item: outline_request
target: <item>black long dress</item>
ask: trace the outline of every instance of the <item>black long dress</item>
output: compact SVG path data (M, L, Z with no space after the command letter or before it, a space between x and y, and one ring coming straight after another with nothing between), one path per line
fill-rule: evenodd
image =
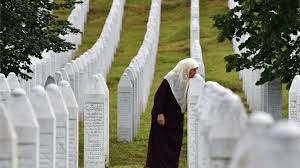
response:
M167 80L165 78L162 82L155 95L154 103L152 111L152 117L151 128L149 137L147 158L146 167L153 168L178 168L179 158L182 144L183 132L184 115L182 114L181 109L174 96ZM165 120L165 125L163 126L158 125L157 120L158 114L164 114Z

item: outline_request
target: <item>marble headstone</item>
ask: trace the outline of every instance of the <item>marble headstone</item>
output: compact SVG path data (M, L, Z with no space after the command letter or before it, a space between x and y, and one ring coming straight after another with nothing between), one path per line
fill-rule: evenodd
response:
M8 99L10 92L10 88L6 78L5 79L5 75L1 73L0 74L0 102L4 102Z
M84 138L84 167L86 168L105 167L105 163L104 138L105 134L104 123L104 117L105 95L104 89L102 86L99 78L97 75L93 75L89 80L87 84L86 90L84 94L85 99L84 110L84 133L85 131Z
M0 157L0 167L3 168L17 168L17 135L14 128L13 124L7 113L8 113L4 107L4 106L0 104L0 133L1 131L0 138L0 150L1 148Z
M188 105L188 110L187 114L188 116L188 150L187 148L188 154L188 167L191 168L197 168L197 159L198 161L197 152L198 149L197 144L197 131L198 115L198 111L197 104L199 97L202 93L202 89L205 83L205 82L202 77L198 74L195 77L190 80L190 86L188 92L188 101L187 99Z
M295 76L289 90L289 120L300 122L300 75L296 75L298 76Z
M10 72L7 77L7 81L11 90L15 89L16 88L20 88L21 87L17 77L15 73L14 72Z
M132 142L134 137L134 125L133 121L134 117L133 108L133 86L131 82L130 77L125 73L124 73L121 78L118 85L118 140L121 141L125 141Z
M40 168L55 168L55 164L56 144L56 120L54 112L48 96L45 90L42 86L38 85L34 87L33 87L30 92L29 97L32 103L33 108L37 117L38 122L40 126L40 132L39 136L40 140L40 152L39 154L40 158L39 162L40 164Z
M68 152L69 154L69 113L66 105L60 90L58 86L55 84L49 84L46 89L46 93L47 92L50 99L50 101L54 111L56 119L56 168L68 168L69 162L68 164L69 157Z
M8 114L10 119L13 124L17 134L18 140L18 168L39 168L39 125L33 108L26 95L25 91L20 88L16 88L18 89L13 90L7 102L7 108Z
M62 94L63 97L69 112L69 168L77 168L78 166L78 148L79 124L79 116L78 118L79 112L79 108L74 95L72 89L70 85L67 81L61 81L59 84Z

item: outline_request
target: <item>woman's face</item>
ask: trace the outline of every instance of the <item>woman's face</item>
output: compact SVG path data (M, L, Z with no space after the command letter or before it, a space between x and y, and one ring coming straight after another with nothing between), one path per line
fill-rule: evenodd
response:
M198 68L199 67L191 69L190 68L189 74L189 78L193 78L197 72Z

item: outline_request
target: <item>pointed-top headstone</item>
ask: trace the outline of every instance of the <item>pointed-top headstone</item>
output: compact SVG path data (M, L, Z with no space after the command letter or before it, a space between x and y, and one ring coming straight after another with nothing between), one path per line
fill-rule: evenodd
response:
M10 93L10 88L6 78L5 79L5 75L1 73L0 74L0 101L6 102L5 101L7 100Z
M54 168L55 167L55 163L56 133L56 120L54 112L48 96L45 90L42 86L38 85L34 87L33 87L30 92L29 97L32 103L33 108L37 117L40 127L40 154L39 152L40 158L40 167Z
M256 143L264 138L268 133L269 129L272 125L274 121L271 115L268 113L258 111L252 113L247 123L248 128L247 128L245 133L239 140L239 141L236 146L235 151L233 155L230 168L240 168L245 167L246 164L249 164L249 154L254 150L256 150Z
M105 120L105 157L107 167L109 164L109 90L105 81L104 77L99 73L98 76L100 80L101 84L104 89L105 93L105 98L104 111L105 113L104 112Z
M39 126L32 106L28 99L24 90L20 88L15 88L12 92L7 102L7 111L16 131L18 138L18 167L24 167L39 168Z
M244 165L244 168L257 168L261 167L266 168L281 168L285 167L292 168L298 168L300 163L299 157L300 155L300 127L294 122L281 121L276 123L270 131L270 133L265 135L263 139L255 143L255 150L251 151L249 155L249 162Z
M61 68L61 71L63 80L65 80L69 82L70 82L70 79L68 75L66 70L64 69L66 68Z
M69 168L77 168L78 166L78 135L79 129L78 131L79 117L78 119L79 108L74 95L71 87L68 81L61 81L59 84L62 94L63 97L69 112Z
M294 78L289 90L289 120L300 122L300 75L296 75Z
M3 105L0 104L0 133L1 131L0 138L0 150L1 148L0 157L0 167L7 168L17 168L17 136L13 125L10 118L9 117L6 110Z
M60 71L56 71L54 74L54 78L57 83L57 85L60 81L64 80L63 77L62 73Z
M55 77L50 76L49 75L47 79L44 87L46 88L49 84L56 84L56 82L54 78Z
M21 87L17 77L15 73L14 72L10 72L7 77L7 81L11 90L15 89L16 88L20 88Z
M104 111L105 101L105 93L103 88L97 75L93 75L87 84L87 88L84 95L85 99L84 112L84 133L85 131L84 140L85 138L84 145L84 168L105 167L105 154L104 145L105 137L104 139L105 133L104 123L105 117L104 118L105 109Z
M118 140L121 141L125 141L132 142L134 137L133 119L134 115L133 110L133 85L132 85L130 77L125 73L121 76L121 78L118 85Z
M46 93L47 92L56 117L56 168L64 168L68 167L68 161L69 141L69 114L63 98L58 86L55 84L49 84L46 89Z

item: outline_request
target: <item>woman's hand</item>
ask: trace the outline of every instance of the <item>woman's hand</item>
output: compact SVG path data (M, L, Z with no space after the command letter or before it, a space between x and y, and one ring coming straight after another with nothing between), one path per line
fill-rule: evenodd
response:
M165 119L163 114L158 114L157 121L157 122L160 126L164 126L165 124Z

